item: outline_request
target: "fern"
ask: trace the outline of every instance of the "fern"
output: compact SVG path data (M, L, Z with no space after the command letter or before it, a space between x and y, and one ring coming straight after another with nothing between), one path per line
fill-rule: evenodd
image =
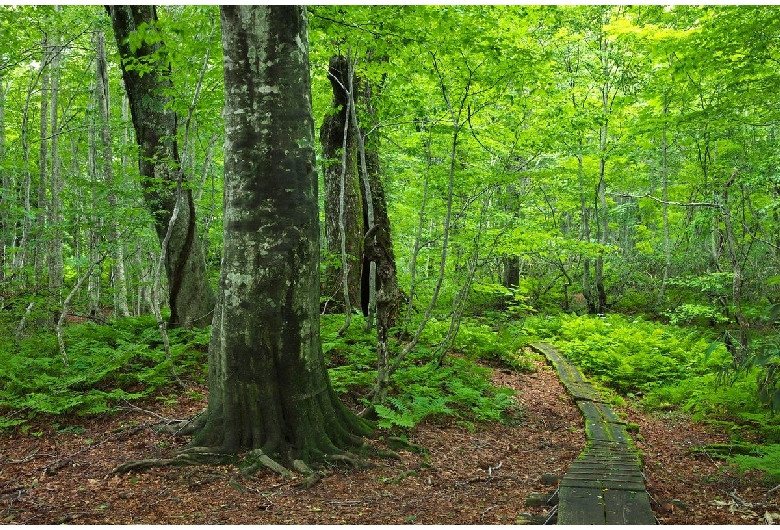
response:
M752 469L765 472L768 478L776 481L780 479L780 445L774 444L770 445L755 445L754 450L755 454L747 455L738 455L727 457L727 460L737 465L742 471Z
M24 422L23 417L38 414L60 414L74 412L82 414L95 414L112 410L119 399L137 399L171 383L170 375L160 343L159 333L153 318L143 317L116 320L111 326L98 326L92 323L67 327L65 335L70 361L69 367L63 366L57 350L56 338L51 334L41 334L24 339L16 346L13 341L0 341L0 428L18 425ZM173 359L180 374L189 374L198 379L204 376L205 346L208 342L208 330L176 330L171 333ZM125 391L128 386L139 387L139 382L144 389L138 393Z
M419 423L427 417L441 415L449 415L455 412L447 406L449 401L445 396L440 396L433 398L422 396L415 396L410 402L402 400L396 397L389 397L388 401L395 409L382 405L376 405L376 412L380 419L377 425L388 428L396 426L409 428Z

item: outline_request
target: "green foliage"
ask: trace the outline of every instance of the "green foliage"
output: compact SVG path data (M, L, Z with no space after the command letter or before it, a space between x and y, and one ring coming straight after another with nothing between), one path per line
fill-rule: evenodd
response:
M734 363L727 365L721 375L722 382L729 386L744 380L754 381L756 394L759 402L767 406L774 412L780 411L780 342L772 335L754 337L752 344L748 345L747 350L744 355L736 358ZM737 340L727 331L724 335L724 340L733 344Z
M724 348L708 356L709 343L702 334L646 321L640 318L628 319L622 316L613 314L604 318L588 317L562 317L554 342L569 359L576 363L592 377L624 393L643 393L651 389L691 377L716 371L730 360Z
M388 428L397 426L411 428L426 418L439 415L455 413L447 405L448 400L442 395L435 398L423 396L414 396L409 400L392 396L387 399L389 405L376 405L375 409L380 419L378 423L380 427Z
M528 360L518 353L528 341L527 335L522 327L510 321L500 322L490 325L486 324L487 318L479 319L463 318L457 334L452 344L452 350L471 360L503 364L519 371L533 371L533 366ZM449 329L450 325L449 321L439 321L433 318L426 327L421 337L422 342L432 345L441 344Z
M683 324L688 324L700 322L726 323L732 320L720 310L710 305L690 303L685 303L663 313L669 318L669 322L674 325Z
M467 360L456 357L450 357L444 366L439 366L433 361L422 364L413 364L395 373L391 381L399 392L387 400L393 405L376 408L380 419L379 425L383 427L399 426L410 427L427 418L434 418L444 415L453 416L469 425L471 421L501 421L506 411L513 406L512 390L492 387L488 379L489 371ZM424 354L416 356L418 363L424 359Z
M765 472L768 478L774 481L780 480L780 444L771 444L769 445L756 445L752 447L752 454L741 454L727 457L727 460L735 464L742 470L754 469Z
M65 340L70 362L68 368L63 365L54 335L43 333L24 339L16 346L10 341L5 341L0 349L0 412L0 427L23 423L27 417L37 414L61 414L65 413L96 414L112 410L120 400L138 399L172 383L169 364L166 360L156 322L152 317L119 319L111 325L100 326L93 323L68 326L65 330ZM203 368L209 335L209 329L195 330L174 329L170 331L172 361L178 372L203 381L205 374Z
M391 377L393 391L385 404L376 407L380 427L411 427L424 420L451 416L468 424L474 421L502 420L506 411L513 406L510 389L493 388L488 379L489 370L476 365L473 360L496 360L527 369L531 365L515 352L519 347L517 340L512 338L516 328L505 326L501 332L495 332L485 325L470 321L461 327L462 337L456 341L455 348L463 357L448 356L440 367L433 347L442 339L449 323L434 321L427 329L420 345ZM321 318L323 345L332 386L339 393L357 392L364 395L376 379L376 338L372 333L366 332L362 316L354 315L352 324L342 338L336 334L344 322L344 315L325 315Z
M321 331L322 347L329 373L331 384L337 393L346 393L352 390L369 388L376 379L376 338L372 333L365 330L365 321L362 315L356 314L352 316L352 324L343 336L339 337L337 332L344 326L345 318L344 314L326 314L321 317Z

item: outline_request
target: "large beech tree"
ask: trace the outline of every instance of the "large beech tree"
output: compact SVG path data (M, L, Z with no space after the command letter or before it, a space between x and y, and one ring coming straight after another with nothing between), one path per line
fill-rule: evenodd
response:
M360 436L370 432L369 426L340 403L330 384L322 353L319 328L319 243L318 200L305 7L298 6L230 6L221 8L225 90L225 156L224 245L218 296L209 351L209 399L205 424L196 434L190 452L234 453L248 448L271 464L270 456L288 466L344 457L345 450L363 444Z
M140 29L147 33L158 23L155 6L107 6L122 61L122 71L139 148L139 168L144 196L154 218L154 226L160 241L164 242L177 200L175 190L176 183L182 178L177 141L177 116L170 108L171 69L165 53L160 52L163 45L158 38L145 39L137 36ZM178 210L165 250L165 267L169 288L170 321L172 325L204 327L210 323L215 298L206 276L205 260L197 232L194 204L191 187L183 186Z

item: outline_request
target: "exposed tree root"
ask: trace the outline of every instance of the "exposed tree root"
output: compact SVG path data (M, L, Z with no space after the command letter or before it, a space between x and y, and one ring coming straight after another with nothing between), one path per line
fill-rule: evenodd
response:
M406 450L410 452L415 453L424 454L428 452L424 447L417 445L413 444L407 440L400 437L392 436L387 439L387 443L389 448L395 450ZM401 456L396 455L399 460Z
M255 460L255 462L243 469L241 473L247 476L251 476L257 473L263 468L267 468L277 473L286 479L291 479L293 476L289 470L268 456L260 449L256 449L249 452L248 455L251 460Z
M189 451L179 454L172 458L166 459L147 459L127 462L116 467L110 474L121 474L133 471L141 471L154 468L169 467L209 464L213 465L233 463L235 459L233 455L212 451L207 448L197 448L203 451Z
M298 487L302 489L308 489L321 480L322 476L318 473L310 468L306 463L301 460L294 460L292 464L294 469L301 473L306 477L303 483L299 484Z
M205 410L188 420L173 420L160 423L154 428L158 433L169 434L175 436L186 436L191 435L204 426L206 419Z
M251 478L263 469L269 469L286 480L294 480L298 474L303 477L297 487L303 489L311 488L323 478L322 472L313 469L303 458L321 464L345 464L355 469L365 469L376 466L364 457L370 453L382 458L402 459L394 450L373 448L361 438L350 434L344 434L344 438L341 442L354 447L357 453L342 450L327 441L321 448L300 454L288 449L289 453L279 459L272 458L269 454L279 454L274 448L276 444L248 451L243 457L238 457L234 449L230 447L193 446L184 448L171 458L147 459L127 462L115 468L111 474L119 474L142 471L154 468L200 465L218 465L234 463L241 467L240 476ZM204 421L204 414L187 421L170 422L157 430L179 435L199 427ZM419 449L407 443L390 443L388 444L394 449L400 448L410 450Z
M345 463L356 469L366 469L375 466L363 458L347 453L335 454L326 456L326 461L337 463Z

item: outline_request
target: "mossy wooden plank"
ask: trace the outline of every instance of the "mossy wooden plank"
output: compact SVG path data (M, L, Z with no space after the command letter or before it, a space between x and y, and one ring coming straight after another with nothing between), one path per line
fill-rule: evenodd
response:
M564 488L571 487L593 487L605 489L613 489L637 491L645 491L644 478L639 474L612 474L593 472L575 472L573 473L567 473L561 481L560 486Z
M620 524L653 525L658 523L650 507L649 499L646 491L630 491L613 489L615 490L607 490L603 492L605 503L605 512L606 524Z
M569 477L561 482L560 487L565 489L574 488L590 488L599 489L603 491L618 490L622 491L645 492L644 481L634 479L620 480L616 480L606 479L602 477Z
M602 400L601 396L595 388L591 384L586 382L572 381L566 382L562 380L563 383L567 390L575 401L595 402L599 402Z
M651 509L634 443L625 428L626 423L617 416L592 385L586 381L575 365L571 363L550 344L535 343L530 346L546 356L558 373L560 380L577 404L585 420L586 446L559 483L558 524L657 524Z
M606 518L604 501L604 497L600 488L590 488L568 487L559 489L558 520L558 524L591 524L602 525L606 523Z
M602 402L594 402L594 404L599 410L601 416L605 418L607 422L618 424L625 426L626 422L617 416L615 412L606 404Z

